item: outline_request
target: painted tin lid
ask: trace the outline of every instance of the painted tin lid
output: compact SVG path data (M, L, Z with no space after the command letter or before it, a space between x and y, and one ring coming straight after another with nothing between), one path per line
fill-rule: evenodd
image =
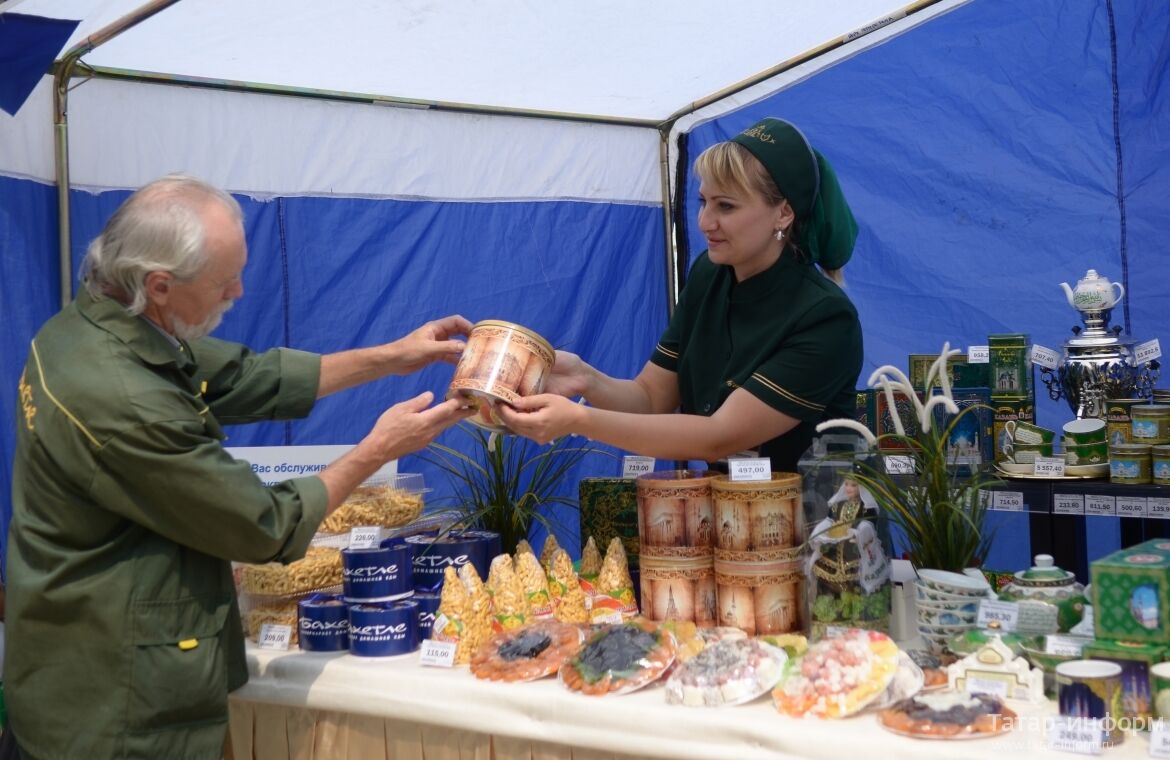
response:
M555 361L555 351L551 343L538 333L521 325L501 320L481 320L473 325L472 330L481 327L494 327L510 329L527 336L548 352L549 356L545 357L548 361L550 368Z
M1145 417L1157 417L1170 416L1170 405L1156 404L1146 404L1144 405L1136 405L1131 408L1131 415Z
M1023 587L1056 587L1075 584L1075 575L1056 566L1052 555L1044 554L1035 555L1035 565L1031 568L1014 574L1016 584Z

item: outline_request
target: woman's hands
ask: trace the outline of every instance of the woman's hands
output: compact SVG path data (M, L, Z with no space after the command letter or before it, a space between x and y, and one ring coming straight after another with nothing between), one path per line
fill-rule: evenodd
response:
M588 408L581 404L575 403L564 397L551 393L519 398L513 405L497 404L494 411L510 430L542 444L548 443L557 438L580 431L589 412Z
M569 398L580 396L586 396L590 386L591 379L595 371L575 353L557 350L554 364L546 380L545 389L547 393L560 395Z

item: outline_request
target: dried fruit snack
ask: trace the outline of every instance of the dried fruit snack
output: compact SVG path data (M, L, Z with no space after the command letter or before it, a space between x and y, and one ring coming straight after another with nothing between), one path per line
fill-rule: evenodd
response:
M635 620L602 628L591 635L577 655L567 661L559 670L559 678L564 685L571 690L594 696L626 693L644 687L662 676L675 659L675 646L673 637L654 622L646 620Z
M773 688L782 676L787 657L782 650L759 641L746 638L721 640L708 646L696 655L677 667L666 681L666 703L693 706L720 706L741 704L753 700Z
M476 651L471 660L471 671L477 678L507 681L526 681L538 679L556 672L567 659L576 654L580 647L583 635L579 627L554 621L539 621L520 628L496 633Z
M813 644L790 673L773 691L773 698L778 711L794 717L839 718L854 714L878 697L887 687L896 670L899 650L890 637L882 633L857 629L850 629L842 634Z

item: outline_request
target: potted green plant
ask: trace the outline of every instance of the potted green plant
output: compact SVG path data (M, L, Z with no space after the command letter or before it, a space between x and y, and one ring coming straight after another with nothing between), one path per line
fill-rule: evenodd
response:
M447 475L453 491L451 508L457 515L456 526L481 528L499 533L504 551L513 553L519 541L528 538L533 522L540 523L552 534L554 526L550 508L559 505L577 509L577 499L564 494L563 479L591 453L611 454L589 443L577 444L575 438L566 436L544 446L519 436L495 434L465 422L455 427L470 439L469 453L435 441L417 455Z
M870 444L869 456L857 460L852 477L872 495L885 516L901 530L909 558L916 567L960 572L967 567L979 567L985 559L993 537L985 522L989 505L980 490L1000 481L976 466L960 466L948 445L952 433L966 415L976 411L976 405L959 411L952 398L945 370L947 357L959 353L946 345L925 379L926 401L920 399L904 374L893 366L884 366L872 373L868 384L886 395L897 432L877 437L854 420L832 420L819 424L818 431L831 428L848 428L861 434ZM896 391L911 399L918 419L909 433L899 418L893 398ZM891 467L887 457L880 453L889 443L898 449L901 467ZM935 412L940 407L950 415L945 425L940 425ZM940 392L930 396L937 376Z

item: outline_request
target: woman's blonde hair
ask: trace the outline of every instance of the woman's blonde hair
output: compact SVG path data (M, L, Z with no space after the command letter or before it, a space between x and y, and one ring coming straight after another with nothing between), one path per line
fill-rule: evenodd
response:
M714 144L703 151L694 161L694 171L701 180L739 193L760 195L769 206L777 206L786 200L766 168L747 149L735 142L726 141ZM798 237L800 221L795 219L788 235L787 246L803 259L806 255L792 239ZM845 284L842 268L832 270L821 267L821 271L830 279L840 286Z

